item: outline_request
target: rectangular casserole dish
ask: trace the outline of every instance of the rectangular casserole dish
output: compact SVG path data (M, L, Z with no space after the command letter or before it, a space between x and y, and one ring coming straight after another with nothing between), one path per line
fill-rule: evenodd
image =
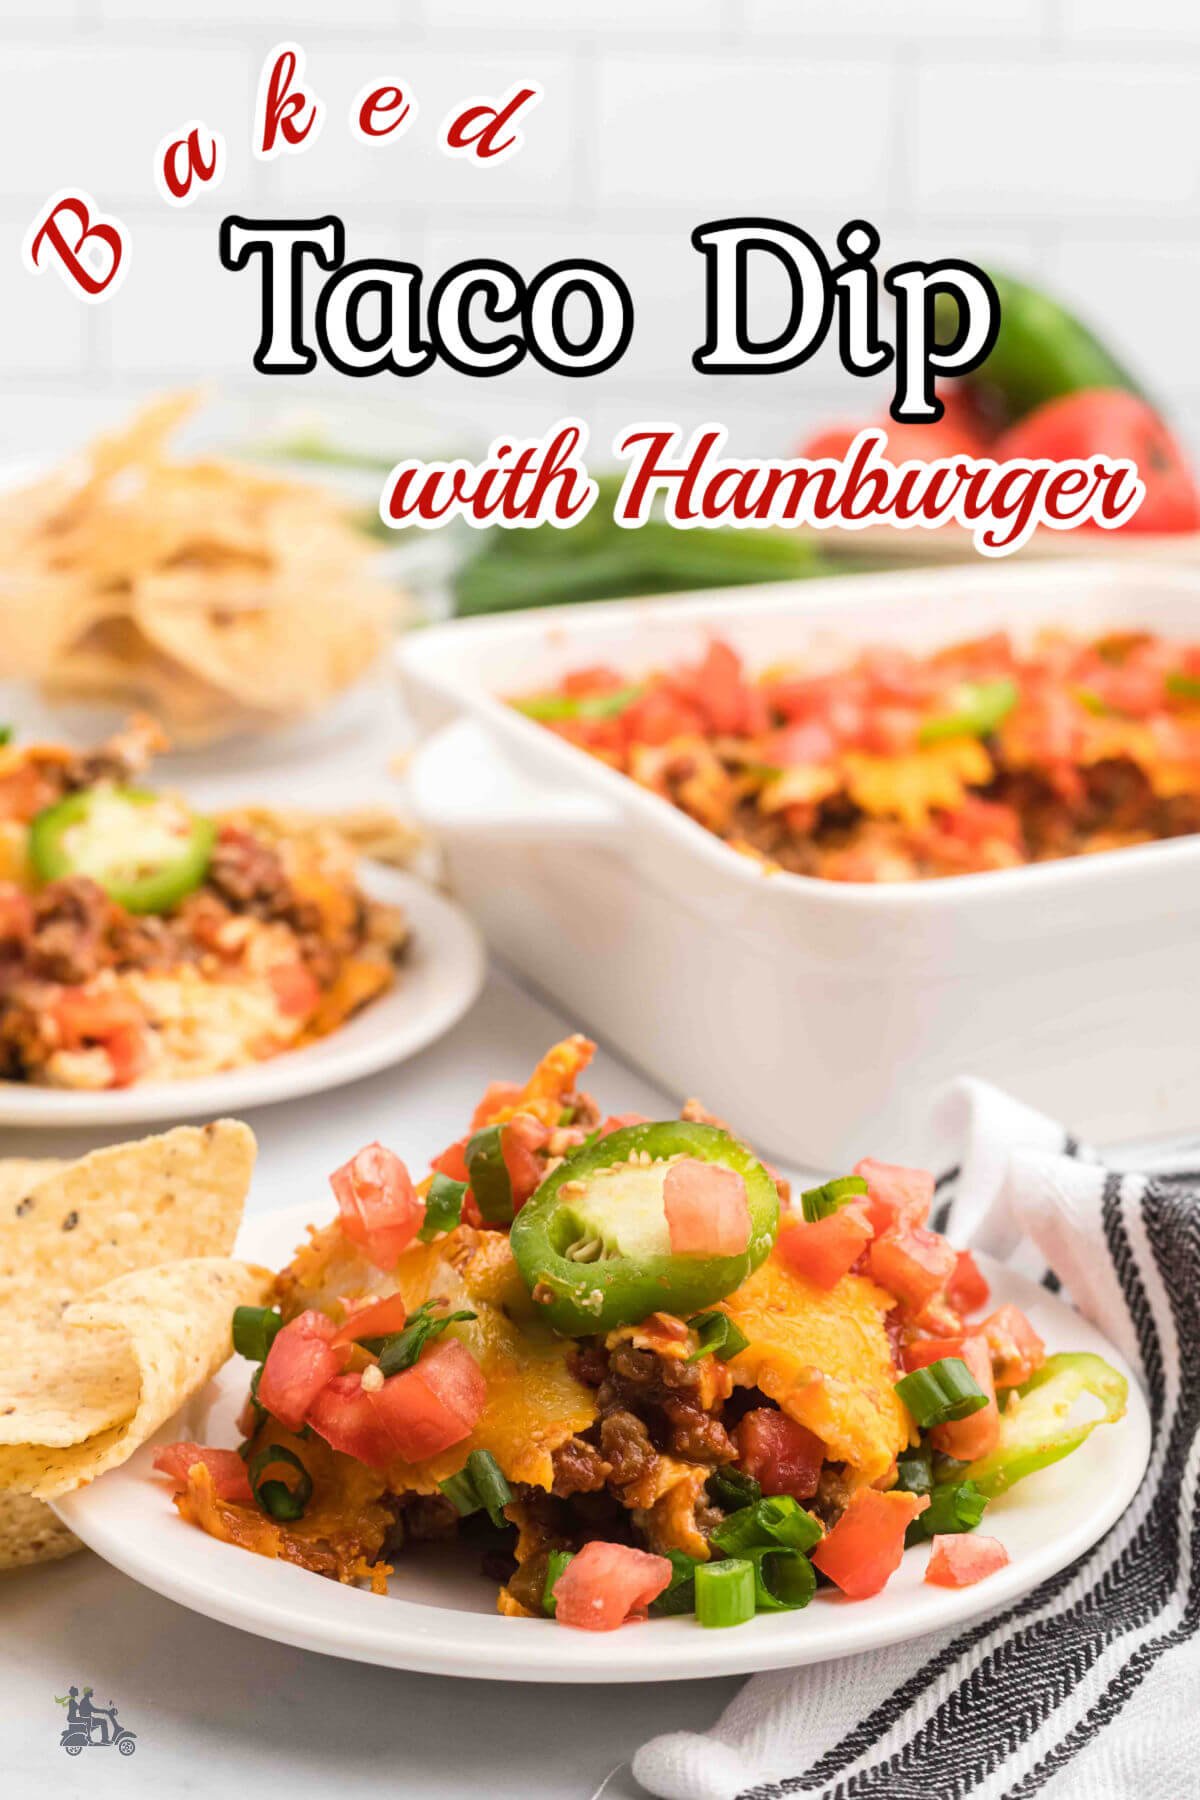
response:
M502 696L549 686L574 666L601 661L630 672L699 654L710 635L727 637L754 667L803 655L829 663L867 643L899 643L918 650L1004 628L1023 636L1048 625L1083 634L1138 625L1170 637L1200 638L1200 570L1082 564L1067 567L982 565L516 613L434 627L405 639L399 651L402 680L419 724L429 732L410 771L415 808L445 846L452 881L503 960L673 1093L702 1097L759 1147L792 1163L841 1170L865 1151L899 1160L917 1154L916 1134L933 1090L960 1072L992 1079L1096 1142L1194 1127L1200 1102L1200 1034L1189 1012L1200 974L1200 836L1009 870L893 885L846 885L762 869L664 801L505 706Z

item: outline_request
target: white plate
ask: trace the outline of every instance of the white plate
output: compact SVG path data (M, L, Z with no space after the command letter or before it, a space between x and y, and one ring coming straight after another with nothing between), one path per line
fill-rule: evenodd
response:
M905 1640L1002 1608L1080 1555L1110 1527L1134 1495L1148 1461L1151 1428L1144 1398L1131 1378L1128 1416L1120 1423L1097 1430L1074 1456L1032 1478L989 1508L984 1528L1007 1546L1012 1562L976 1587L954 1591L923 1584L927 1549L910 1550L885 1592L867 1601L849 1602L824 1589L805 1611L764 1615L735 1630L705 1630L691 1617L654 1620L601 1635L567 1630L550 1620L512 1619L496 1614L496 1582L479 1574L477 1553L401 1552L386 1599L216 1541L179 1518L163 1481L151 1473L154 1444L182 1438L232 1446L238 1437L234 1419L245 1397L249 1367L237 1358L124 1466L55 1504L61 1517L96 1553L158 1593L219 1621L302 1648L385 1666L457 1676L547 1682L621 1682L720 1676L821 1661ZM1130 1371L1099 1333L1044 1289L982 1258L997 1303L1012 1300L1024 1308L1052 1350L1092 1350ZM288 1258L314 1213L304 1205L248 1222L238 1243L243 1254L277 1265Z
M43 1127L103 1126L243 1113L248 1109L338 1087L408 1058L445 1033L465 1013L479 993L486 965L477 929L460 908L413 877L370 866L362 870L362 886L373 898L402 905L410 922L413 940L393 988L322 1040L268 1061L196 1079L87 1093L0 1081L0 1124Z

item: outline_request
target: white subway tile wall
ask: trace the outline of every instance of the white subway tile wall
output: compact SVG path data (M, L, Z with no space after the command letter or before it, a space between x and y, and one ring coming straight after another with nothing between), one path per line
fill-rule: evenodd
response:
M568 411L588 421L599 461L620 425L641 419L724 420L740 450L784 451L821 420L880 411L886 385L853 380L828 349L788 376L699 377L690 362L701 335L703 265L689 238L698 223L741 211L803 224L833 253L838 225L863 214L884 233L883 259L960 253L1042 280L1078 306L1169 408L1183 436L1200 451L1200 367L1194 323L1200 262L1200 8L1186 0L718 0L284 0L0 0L0 457L59 451L160 387L202 381L219 400L209 430L267 432L279 419L327 412L341 433L402 454L424 445L476 449L497 433L534 434ZM433 278L467 256L503 257L528 274L563 256L600 257L625 276L636 306L635 336L622 362L599 379L570 381L528 364L488 382L437 369L412 380L340 378L328 370L266 382L250 368L258 317L258 267L233 275L218 265L217 223L229 210L265 217L336 211L346 220L349 255L407 258ZM36 278L21 268L20 241L40 201L64 183L85 186L133 235L128 279L108 305L84 307L50 270ZM265 52L283 36L298 37L329 118L311 150L263 165L249 154L250 111ZM546 98L525 120L526 147L496 169L449 160L436 151L436 128L454 103L534 77ZM226 184L179 213L157 200L150 159L160 137L198 116L227 136ZM420 113L404 138L365 147L346 128L351 99L370 78L411 87ZM764 290L758 305L765 323L781 297Z

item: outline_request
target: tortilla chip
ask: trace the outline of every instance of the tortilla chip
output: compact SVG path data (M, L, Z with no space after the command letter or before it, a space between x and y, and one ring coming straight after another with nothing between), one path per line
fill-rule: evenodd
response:
M66 1162L54 1159L11 1158L0 1161L0 1224L9 1220L18 1204L37 1184L68 1166Z
M118 1354L106 1337L80 1343L77 1334L66 1334L61 1318L50 1322L17 1322L15 1331L5 1330L0 1368L0 1445L34 1443L60 1447L81 1442L131 1417L138 1405L140 1382L138 1367L131 1353Z
M22 1494L0 1492L0 1572L64 1558L81 1549L82 1545L45 1503Z
M182 1258L228 1254L233 1247L257 1150L252 1131L240 1121L222 1120L200 1127L178 1127L164 1134L95 1151L76 1162L56 1168L28 1186L0 1177L0 1311L8 1317L39 1318L130 1271Z
M93 1377L103 1385L110 1369L119 1373L131 1357L138 1373L139 1388L136 1409L128 1419L81 1442L58 1447L30 1442L0 1446L0 1489L13 1489L46 1499L71 1491L126 1460L229 1358L231 1314L239 1304L261 1304L270 1294L274 1278L268 1270L219 1257L184 1260L119 1276L85 1299L69 1305L62 1316L61 1368L68 1368L78 1349L88 1356L94 1352Z

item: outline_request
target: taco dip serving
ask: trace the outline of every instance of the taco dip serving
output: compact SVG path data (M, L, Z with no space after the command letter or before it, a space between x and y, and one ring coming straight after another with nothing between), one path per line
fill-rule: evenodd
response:
M302 830L262 812L205 817L177 797L146 786L145 767L163 741L154 726L136 720L123 734L85 755L60 745L11 743L0 747L0 1077L11 1082L85 1093L187 1080L262 1062L328 1034L392 985L408 932L402 915L361 892L349 850L331 830Z
M310 1232L266 1300L231 1312L231 1343L250 1364L236 1442L161 1441L143 1453L142 1488L159 1472L187 1526L292 1572L274 1596L272 1616L315 1603L296 1571L383 1594L394 1571L400 1599L410 1558L438 1544L444 1565L467 1571L515 1632L610 1633L646 1617L707 1636L702 1627L765 1629L783 1615L872 1602L903 1567L927 1593L1004 1579L1009 1490L1123 1417L1127 1380L1090 1350L1050 1353L1022 1309L994 1298L974 1261L928 1227L933 1177L866 1159L850 1174L798 1195L725 1125L691 1102L675 1120L609 1117L580 1084L593 1047L578 1035L553 1047L525 1083L492 1082L463 1133L416 1183L393 1150L370 1143L330 1175L338 1216ZM192 1553L172 1538L175 1565ZM353 1630L371 1631L359 1607Z

